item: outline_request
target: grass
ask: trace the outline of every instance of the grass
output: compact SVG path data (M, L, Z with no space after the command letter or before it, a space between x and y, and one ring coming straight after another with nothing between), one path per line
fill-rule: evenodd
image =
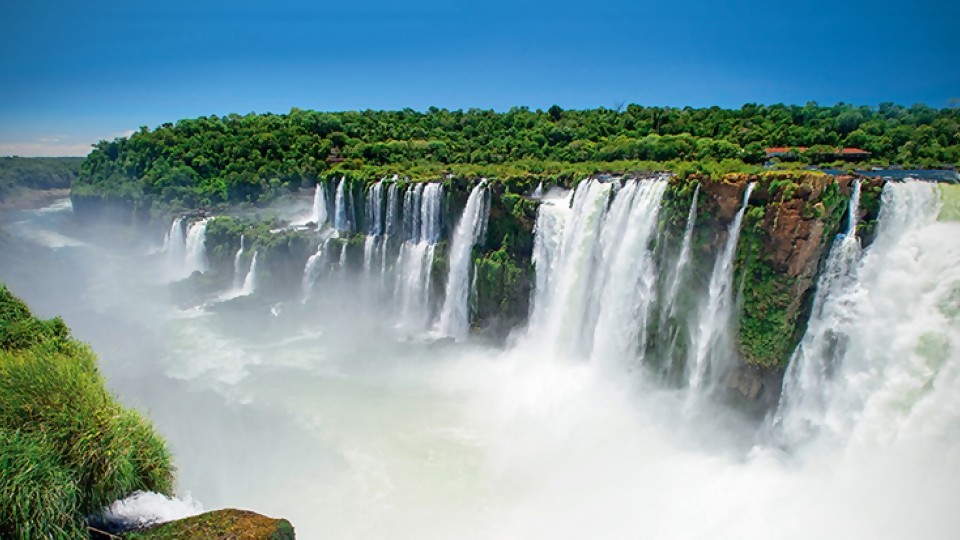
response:
M120 405L106 389L96 364L96 357L87 346L71 338L62 320L41 321L32 316L25 305L0 284L0 426L3 466L0 472L0 538L32 538L42 536L61 538L83 537L84 516L97 513L105 506L138 490L172 492L173 470L170 456L163 441L148 422L137 413Z

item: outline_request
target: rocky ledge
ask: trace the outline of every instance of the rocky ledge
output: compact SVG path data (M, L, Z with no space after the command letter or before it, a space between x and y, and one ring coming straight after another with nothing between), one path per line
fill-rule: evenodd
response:
M290 522L284 519L274 519L253 512L233 509L225 509L210 512L187 518L157 525L143 530L131 531L118 538L126 540L295 540L294 529Z

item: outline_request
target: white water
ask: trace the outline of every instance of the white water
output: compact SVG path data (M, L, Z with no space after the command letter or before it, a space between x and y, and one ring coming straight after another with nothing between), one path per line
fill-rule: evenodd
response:
M364 248L363 269L365 274L370 275L372 271L374 262L374 257L377 253L377 245L382 242L385 234L386 224L384 220L384 202L383 179L370 186L367 196L366 204L368 229L364 244Z
M329 245L332 240L332 232L321 238L316 252L308 258L305 264L301 286L301 301L306 302L309 298L315 283L319 276L322 269L322 263L325 262L329 249Z
M665 179L640 181L627 181L614 200L601 235L602 270L595 286L594 298L599 300L593 336L592 360L617 366L632 362L638 352L645 350L644 334L650 309L655 299L657 271L651 247L660 207L660 202L667 184Z
M960 442L960 326L960 223L936 221L941 203L938 187L932 183L910 182L890 183L885 186L878 235L858 265L841 269L847 275L825 276L820 285L830 288L814 315L784 385L785 394L779 417L782 433L788 442L814 445L841 444L850 447L894 446L932 439L955 446ZM955 452L935 459L956 458ZM842 242L833 251L844 252Z
M541 199L543 196L543 182L541 181L534 190L531 196L531 198L537 199Z
M695 189L691 205L689 210L684 233L681 244L681 248L675 264L669 275L666 288L667 294L661 305L661 321L665 321L669 318L676 315L676 303L679 291L691 258L692 240L697 213L697 208L700 190L699 182Z
M614 371L537 337L535 328L516 346L500 349L471 344L446 347L393 341L379 316L363 316L348 293L328 299L331 309L286 305L276 313L202 314L188 319L143 277L154 269L136 253L86 246L48 251L43 258L0 257L0 276L45 316L61 313L77 335L101 354L101 372L123 401L148 413L171 446L179 468L179 486L207 508L241 507L291 519L301 538L380 539L620 538L752 540L954 538L960 524L955 502L960 499L960 308L960 223L936 221L939 203L936 186L890 184L877 240L865 251L850 298L854 309L846 351L830 376L824 418L798 446L769 445L720 403L705 403L693 419L682 414L688 390L663 389L637 372ZM562 234L544 216L570 217L563 199L551 199L538 218L540 249ZM47 214L29 217L38 231L52 226Z
M254 293L257 285L257 266L258 252L255 250L251 259L250 267L246 275L240 290L241 295L246 296Z
M733 294L732 287L734 263L742 220L748 206L755 184L751 183L747 186L742 205L728 229L726 241L714 265L709 285L708 295L699 312L694 329L694 340L691 359L688 363L689 386L694 389L706 389L720 374L725 362L729 362L731 353L730 334L730 324L733 313ZM714 380L708 380L708 376L712 376Z
M442 185L438 183L416 184L409 186L404 198L403 224L405 239L401 246L395 267L396 275L395 297L400 305L399 315L402 326L415 330L425 329L431 319L431 292L432 270L436 243L440 240L441 224Z
M848 220L845 234L835 240L819 278L807 330L791 359L789 367L784 379L783 392L777 419L792 444L796 444L809 437L813 429L822 422L825 413L828 385L832 372L843 356L847 347L847 335L856 318L854 294L858 286L858 268L861 256L860 240L856 233L858 221L860 194L860 180L854 184L848 210Z
M347 212L347 203L344 191L346 182L345 177L341 177L336 189L334 211L334 228L338 231L346 231L350 230L350 224Z
M245 236L241 234L240 242L240 246L234 257L233 270L233 289L240 289L243 284L243 277L244 275L241 270L242 258L245 252Z
M531 319L531 338L548 347L580 353L606 365L622 365L630 362L643 347L642 334L650 308L655 298L656 265L650 247L666 179L627 180L624 185L587 180L578 185L569 208L563 199L548 200L541 206L536 227L534 258L537 274L537 287ZM612 204L607 204L615 188Z
M184 261L186 251L185 240L185 231L183 226L184 218L178 217L172 221L171 226L165 236L163 250L166 256L168 272L178 272Z
M324 182L318 182L316 185L313 200L312 209L310 217L310 221L316 223L317 228L321 229L328 219L327 212L327 203L326 188Z
M486 201L488 190L486 181L482 180L472 189L454 233L448 256L449 267L444 302L438 324L438 330L441 334L461 340L465 339L469 331L469 312L470 270L472 266L472 249L481 237L488 215L489 208Z
M196 271L203 272L207 270L207 261L205 249L205 239L206 229L209 219L205 218L191 223L187 230L185 245L185 275L189 275Z
M177 216L172 223L170 228L165 237L163 251L165 251L167 275L170 279L182 279L197 271L204 272L207 268L207 260L205 250L205 235L208 219L202 219L188 223L184 232L185 219Z

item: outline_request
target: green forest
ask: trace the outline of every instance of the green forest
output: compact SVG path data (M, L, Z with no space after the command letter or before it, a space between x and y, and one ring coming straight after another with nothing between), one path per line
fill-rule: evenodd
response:
M0 203L25 189L58 189L69 188L78 175L83 159L79 157L51 158L0 157Z
M812 103L802 106L748 104L739 109L646 107L631 105L618 109L564 110L556 106L544 111L517 107L506 112L442 109L327 113L294 109L287 114L257 114L202 117L164 124L152 130L145 126L128 138L99 142L84 163L74 191L81 196L114 197L143 206L193 207L231 203L268 201L331 174L354 174L372 178L397 173L416 180L444 175L485 175L504 179L516 176L562 176L608 170L663 170L714 174L737 171L752 172L764 166L766 147L806 147L788 167L815 165L852 167L848 162L829 163L838 147L857 147L872 153L865 165L920 167L950 166L960 162L960 109L888 104L871 107L840 104L828 107Z

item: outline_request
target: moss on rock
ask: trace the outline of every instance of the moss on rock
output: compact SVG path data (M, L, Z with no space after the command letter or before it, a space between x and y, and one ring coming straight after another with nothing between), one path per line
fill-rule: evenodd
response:
M122 537L127 540L295 540L295 531L290 522L284 519L275 519L247 511L232 509L224 509L158 525L145 530L130 532Z

